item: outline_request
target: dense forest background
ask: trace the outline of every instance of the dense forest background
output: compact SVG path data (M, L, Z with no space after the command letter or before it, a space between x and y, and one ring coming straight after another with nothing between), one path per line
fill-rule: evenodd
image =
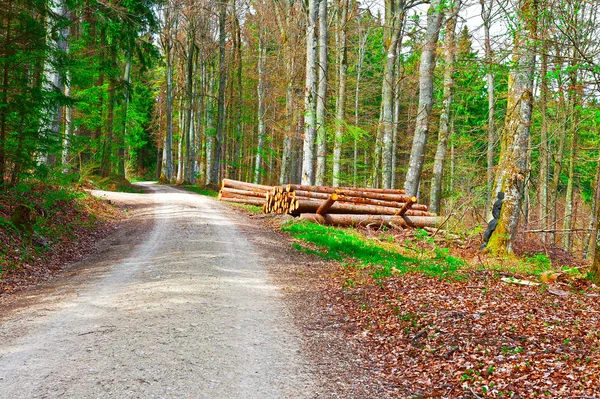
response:
M296 183L403 188L441 214L453 213L465 229L484 225L495 191L507 191L506 220L500 223L499 246L509 247L517 225L545 241L585 255L595 252L600 172L600 42L599 5L595 0L388 0L374 1L338 0L226 0L1 0L0 15L0 182L5 188L31 178L62 182L115 176L131 179L157 179L170 183L216 185L225 177L268 184Z

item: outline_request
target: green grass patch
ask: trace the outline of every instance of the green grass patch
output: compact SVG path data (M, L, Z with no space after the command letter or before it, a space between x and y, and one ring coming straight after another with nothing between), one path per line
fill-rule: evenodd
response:
M418 272L435 276L448 276L453 274L464 265L464 261L448 255L447 250L435 251L429 259L417 259L405 256L388 245L384 247L378 243L367 239L355 231L336 228L305 221L292 221L282 225L282 230L288 233L295 238L317 246L318 250L306 248L297 244L296 248L308 253L312 253L326 259L341 260L350 258L355 260L358 266L371 266L376 268L373 275L376 279L391 276L394 271L401 273Z
M183 185L179 187L188 191L196 193L202 195L212 197L217 197L218 195L218 191L193 185Z
M263 211L262 207L252 205L235 203L231 202L227 202L228 205L238 208L242 209L252 214L259 214L263 213Z
M91 185L96 188L106 191L111 191L131 193L142 193L145 191L139 187L134 185L128 180L120 176L113 175L108 177L93 176L89 176L84 183L87 185Z

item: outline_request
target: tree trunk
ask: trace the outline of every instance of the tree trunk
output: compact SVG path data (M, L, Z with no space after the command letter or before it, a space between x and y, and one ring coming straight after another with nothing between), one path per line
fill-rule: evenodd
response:
M342 144L345 130L346 97L348 64L347 61L347 21L349 0L341 0L339 6L337 22L336 38L338 61L338 92L336 100L336 125L334 146L333 153L333 186L339 186L341 178L341 166ZM357 86L356 103L358 100L358 87L359 77L357 77ZM356 175L356 162L354 168L354 175ZM363 61L359 59L359 64ZM358 74L360 75L360 68Z
M450 127L450 116L453 98L452 94L454 86L455 38L456 23L461 4L461 0L457 0L450 10L450 14L447 22L444 54L445 62L443 97L442 111L440 117L440 124L438 136L438 140L433 169L433 176L431 184L430 205L430 210L435 213L439 213L441 201L443 170L447 149Z
M512 252L511 246L517 231L525 181L529 169L527 153L528 149L533 101L533 86L535 67L535 23L537 15L536 3L532 0L520 0L516 11L517 17L517 28L514 41L513 62L509 77L509 86L507 112L502 140L499 168L496 174L495 182L496 192L503 191L505 196L498 225L488 244L487 248L494 254L500 254Z
M428 20L425 46L421 58L420 73L419 102L412 148L405 184L405 189L408 195L417 196L424 160L425 151L429 130L430 119L433 102L433 75L435 64L435 56L442 16L440 0L431 0L431 6L428 12Z
M541 228L546 230L549 226L549 209L548 204L549 172L549 152L548 129L547 107L549 90L547 77L548 69L547 41L544 37L542 43L541 66L541 87L540 110L541 114L540 143L540 182L539 180L540 214ZM543 233L542 238L544 242L547 242L547 235Z
M210 183L214 184L218 184L220 175L224 129L225 115L225 95L226 83L227 67L225 63L226 39L226 3L222 1L219 5L219 90L218 94L217 123L213 153L214 152L212 169L210 179Z
M386 0L386 13L390 12L390 16L386 15L386 21L391 28L387 43L386 56L382 86L382 115L381 119L383 132L382 133L382 184L384 188L391 188L392 184L392 154L394 150L393 145L394 115L394 97L395 75L395 68L398 46L398 41L400 37L401 27L405 14L400 2L392 0Z
M326 121L326 107L327 95L328 73L328 27L327 14L328 4L327 0L320 0L319 11L319 32L318 36L319 46L318 77L318 89L316 109L316 148L317 152L315 178L315 184L320 185L324 184L326 168L327 144Z
M183 182L189 185L192 181L192 174L193 174L191 157L192 153L192 122L193 94L193 81L195 66L194 60L195 46L195 35L193 22L189 21L187 38L188 42L186 70L185 95L185 101L184 128L182 134L185 145L184 152L180 158L183 164Z
M597 206L595 217L595 230L594 234L595 240L595 249L593 253L594 255L592 266L590 270L590 279L600 286L600 206Z
M118 154L118 175L125 179L126 170L125 172L125 150L127 130L128 114L129 100L130 102L131 69L132 65L131 60L131 51L127 50L125 69L123 77L124 87L123 119Z
M359 24L359 45L358 52L356 86L355 91L354 108L354 124L357 129L359 125L359 98L360 91L359 91L363 65L366 49L366 45L369 34L368 30L364 34ZM353 162L353 186L356 187L358 178L358 135L354 135ZM337 162L337 169L341 170L341 158L336 160L334 153L334 178L336 174L335 171ZM360 16L358 18L360 22Z
M258 112L257 118L258 120L258 139L255 163L254 183L258 184L260 180L262 156L264 141L266 135L265 120L265 76L266 54L266 49L263 40L264 40L263 35L259 33L258 46L258 81L257 90Z
M484 29L485 51L485 57L487 73L486 72L488 95L488 127L487 150L487 174L488 196L488 201L493 202L493 197L494 159L495 127L495 77L492 69L493 55L491 45L490 31L492 19L491 16L494 3L495 0L490 0L489 7L486 8L486 0L480 0L481 8L481 14L483 21Z
M316 109L317 83L317 38L316 31L317 15L320 1L327 1L325 0L308 0L308 8L306 32L306 47L307 45L306 68L305 100L304 123L304 130L303 153L301 178L302 184L314 184L315 179L314 168L314 149L316 130L316 121L315 117Z
M577 90L578 80L578 74L575 63L575 57L577 57L576 49L574 48L572 54L572 58L570 62L570 76L569 101L570 115L571 139L570 144L567 188L565 198L565 209L563 223L563 228L565 231L563 238L563 246L566 250L570 250L572 242L570 228L571 230L573 219L573 202L574 194L575 164L577 155L578 141L578 127L579 121L577 108L579 103Z
M163 150L163 155L162 159L163 165L162 172L164 179L167 183L172 183L174 178L173 159L173 68L173 54L172 33L171 25L172 21L169 7L165 7L164 15L165 23L168 26L164 46L166 61L166 102L165 106L166 118L166 129Z

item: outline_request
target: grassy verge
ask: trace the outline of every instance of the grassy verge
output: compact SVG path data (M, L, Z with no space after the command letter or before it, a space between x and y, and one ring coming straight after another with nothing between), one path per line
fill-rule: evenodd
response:
M466 262L449 255L448 250L441 248L436 248L428 254L421 253L417 256L408 256L397 249L391 244L384 244L368 239L355 231L326 226L304 221L293 221L283 225L282 230L289 233L292 237L310 244L313 248L296 244L295 247L300 250L321 256L326 259L331 259L340 261L348 260L360 267L374 267L373 276L377 278L387 277L395 273L421 272L427 275L446 277L458 277L456 273Z
M83 184L86 187L98 189L106 191L112 191L132 193L142 193L145 191L139 187L134 185L128 180L122 177L118 176L101 177L99 176L91 176L86 178Z
M217 197L218 195L218 191L193 185L183 185L179 187L185 190L196 193L202 195L212 197Z

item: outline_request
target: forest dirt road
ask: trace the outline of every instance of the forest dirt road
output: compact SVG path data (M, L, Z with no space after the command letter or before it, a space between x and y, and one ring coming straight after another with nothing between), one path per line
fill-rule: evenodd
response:
M150 194L100 193L107 198L125 204L136 215L101 245L95 255L69 268L62 278L23 295L8 306L4 304L0 310L0 398L315 398L315 373L312 364L303 353L301 338L280 298L281 293L266 272L262 255L240 232L243 219L214 200L163 186L146 184Z

